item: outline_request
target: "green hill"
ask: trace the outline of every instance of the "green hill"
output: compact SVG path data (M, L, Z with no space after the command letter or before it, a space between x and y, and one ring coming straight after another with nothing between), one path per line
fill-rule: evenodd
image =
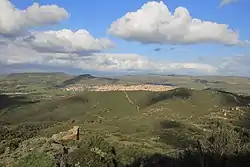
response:
M76 84L112 84L119 83L120 80L119 79L115 79L106 77L99 77L93 76L89 74L84 74L76 76L64 81L60 84L57 86L62 87L64 87Z
M119 150L119 154L122 154L121 161L128 162L129 158L146 153L156 153L169 154L169 152L182 150L196 143L196 140L204 140L213 130L213 123L218 120L226 122L242 131L244 129L250 128L248 123L250 119L250 110L248 106L250 102L249 97L241 96L227 92L208 89L206 90L193 90L185 88L178 88L164 92L146 92L142 91L124 92L84 92L65 97L33 103L26 103L13 107L2 107L0 119L1 126L0 131L0 140L7 140L7 143L0 143L0 150L7 146L11 146L15 150L19 143L33 137L50 137L54 134L66 130L74 125L80 126L81 132L80 136L85 140L92 135L96 135L101 136ZM14 99L10 103L21 103L24 99ZM2 98L11 98L4 95Z
M45 119L60 121L64 121L70 118L74 118L78 119L85 118L86 114L97 114L101 116L136 116L151 109L165 108L167 114L172 112L183 117L188 116L197 116L211 113L213 111L218 111L223 108L241 107L247 109L248 104L250 104L250 98L246 96L241 96L236 94L215 90L194 90L183 88L179 88L164 92L155 92L133 91L124 93L123 91L117 92L88 92L80 93L66 97L43 102L27 106L22 106L13 111L1 119L12 120L17 117L19 121L26 121L30 119L35 120L47 120ZM101 111L109 108L109 113L107 113ZM134 104L132 104L128 99L129 98ZM139 107L141 111L137 111ZM126 96L127 93L128 98Z
M198 125L213 119L222 118L224 113L222 110L228 110L227 119L237 122L240 115L245 112L249 112L248 104L250 103L249 97L240 96L235 94L231 94L212 90L192 90L184 88L179 88L165 92L145 92L141 91L127 92L86 92L66 97L38 103L25 105L13 109L0 117L0 121L7 122L13 124L36 121L48 121L65 122L74 120L81 123L86 124L85 128L94 124L99 131L99 127L106 129L118 127L124 133L133 133L138 134L136 129L142 129L142 131L149 129L154 129L160 121L173 120L180 123ZM239 111L230 112L230 109L238 107Z
M14 74L10 74L7 76L0 78L0 91L5 92L30 92L35 91L40 92L44 92L45 89L54 89L57 84L59 84L65 80L69 79L71 76L64 73L12 73Z

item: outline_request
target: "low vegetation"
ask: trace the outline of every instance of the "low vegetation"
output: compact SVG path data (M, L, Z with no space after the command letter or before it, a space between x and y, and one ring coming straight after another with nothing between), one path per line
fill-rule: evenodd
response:
M9 152L5 151L3 161L4 162L8 161L12 165L17 167L21 166L30 167L28 166L51 167L63 165L71 167L80 166L97 166L104 167L108 166L121 167L145 167L156 166L163 167L167 166L174 167L197 167L208 166L219 167L223 166L227 167L246 166L250 164L249 156L250 154L249 149L249 141L243 141L240 133L236 131L229 124L222 122L218 122L215 129L212 132L205 140L197 140L196 143L190 144L188 148L176 151L166 154L147 151L136 145L127 146L108 141L102 136L95 134L84 135L79 141L72 141L65 143L51 145L49 138L38 138L30 139L21 143L18 148ZM29 150L32 148L31 153Z
M64 166L71 167L80 166L149 167L153 166L186 167L228 167L249 166L250 146L250 111L249 107L250 97L215 89L201 89L177 88L172 90L161 92L130 91L126 92L121 91L95 92L86 91L75 93L62 91L55 86L73 78L60 74L57 82L53 81L53 88L49 77L45 77L46 84L39 83L30 85L19 75L14 75L7 76L7 81L1 80L1 84L5 83L7 87L0 97L0 166L8 164L14 167L49 167ZM57 143L50 141L53 135L69 129L76 125L80 127L80 139ZM83 75L79 80L84 83L86 79L103 82L99 79ZM11 81L22 85L17 88L11 88L7 83ZM12 92L22 90L23 94L7 94ZM75 83L80 81L70 80ZM51 98L40 98L46 96Z

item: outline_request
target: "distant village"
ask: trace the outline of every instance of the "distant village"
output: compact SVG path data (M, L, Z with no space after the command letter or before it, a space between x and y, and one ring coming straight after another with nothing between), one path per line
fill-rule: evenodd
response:
M172 86L159 85L147 84L132 85L114 84L109 84L107 85L88 85L90 86L84 85L75 85L64 88L63 89L67 91L146 91L157 92L166 91L176 88Z

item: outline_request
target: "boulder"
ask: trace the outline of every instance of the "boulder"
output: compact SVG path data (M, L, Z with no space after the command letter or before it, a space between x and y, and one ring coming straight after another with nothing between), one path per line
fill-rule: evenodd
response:
M52 138L54 141L59 141L57 142L64 141L79 140L79 126L73 126L73 128L68 131L64 132L59 132L61 133L55 134L53 135Z

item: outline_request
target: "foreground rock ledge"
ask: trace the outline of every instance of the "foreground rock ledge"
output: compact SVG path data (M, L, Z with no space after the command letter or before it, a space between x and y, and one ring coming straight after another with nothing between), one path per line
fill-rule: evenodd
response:
M78 140L79 140L79 126L73 126L73 128L68 131L57 133L59 134L54 134L51 139L57 142L65 141Z

